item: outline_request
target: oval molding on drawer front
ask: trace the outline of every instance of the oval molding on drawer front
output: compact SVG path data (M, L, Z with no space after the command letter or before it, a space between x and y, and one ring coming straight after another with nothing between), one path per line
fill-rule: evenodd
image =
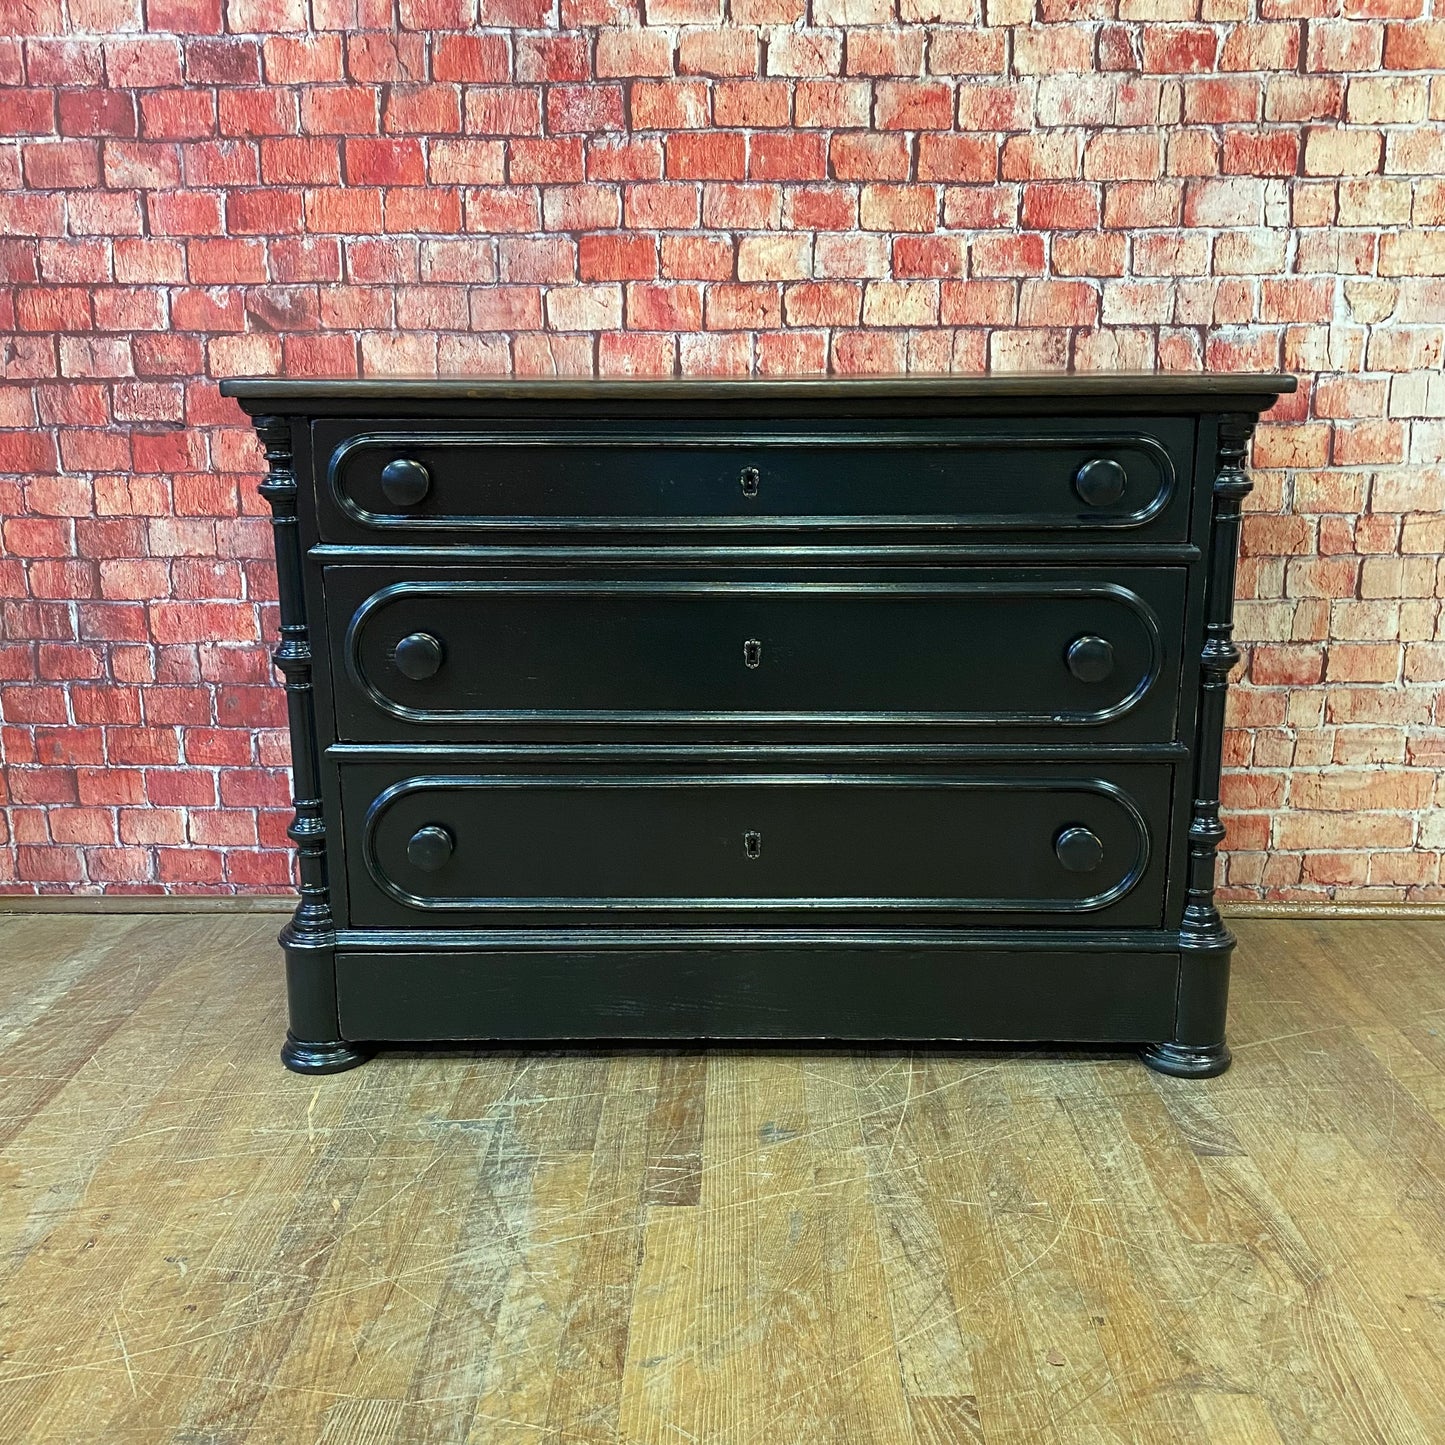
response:
M1062 531L1139 528L1158 516L1176 493L1179 475L1170 451L1158 438L1134 428L1085 428L1065 432L807 433L741 440L736 433L569 432L372 430L348 437L335 446L326 468L327 487L340 512L366 528L409 531L615 531L877 529ZM379 480L384 467L400 458L425 469L430 481L427 499L413 508L389 508ZM1099 460L1119 462L1129 478L1123 494L1114 504L1089 506L1075 489L1079 469ZM1182 431L1173 441L1182 461L1189 453ZM940 453L954 453L957 466L940 470Z
M1058 582L997 580L948 583L521 582L459 579L397 582L373 592L355 608L343 645L348 679L373 708L409 723L434 726L480 723L655 725L678 724L1098 727L1129 714L1155 686L1167 664L1159 619L1148 602L1122 583L1081 580L1076 574ZM424 682L410 682L389 659L398 638L422 632L440 638L449 662ZM1069 648L1083 635L1105 634L1115 659L1107 679L1081 679L1069 665Z
M372 882L393 901L423 912L653 910L678 912L924 909L935 912L1059 915L1095 914L1126 897L1151 861L1151 830L1144 813L1124 789L1107 779L1027 776L925 777L914 774L603 775L415 775L386 787L367 808L361 851ZM1063 867L1054 851L1061 828L1088 827L1102 840L1103 861L1087 875ZM406 847L418 828L445 829L455 846L444 869L432 873L407 864ZM1003 882L1033 877L1041 886L1033 896L947 892L944 885L992 872ZM922 892L816 889L822 875L853 885L866 880L935 882ZM708 892L700 884L735 879L735 888ZM633 878L654 885L648 894L624 890ZM614 889L588 888L605 877L616 881ZM487 878L514 886L488 893ZM749 836L768 839L766 848L748 847ZM419 892L427 882L453 892ZM655 891L671 878L674 891Z

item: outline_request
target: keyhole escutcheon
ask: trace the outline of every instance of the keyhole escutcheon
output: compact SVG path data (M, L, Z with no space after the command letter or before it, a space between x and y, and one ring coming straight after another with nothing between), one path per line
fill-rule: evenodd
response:
M756 831L746 831L743 839L745 856L750 859L756 859L760 857L761 851L761 833Z
M744 642L743 651L745 666L751 669L759 668L762 658L762 645L760 641L755 639L749 639Z
M740 474L740 484L742 493L745 497L754 498L759 494L760 474L757 468L748 467L743 469Z

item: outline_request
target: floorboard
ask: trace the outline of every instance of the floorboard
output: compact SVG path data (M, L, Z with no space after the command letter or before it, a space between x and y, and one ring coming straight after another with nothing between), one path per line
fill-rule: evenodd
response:
M283 1014L272 916L0 915L0 1442L113 1445L548 1445L1122 1445L1439 1445L1445 1419L1445 923L1239 920L1230 1073L1203 1084L1160 1078L1126 1056L910 1050L387 1053L353 1073L315 1081L285 1073L276 1058Z

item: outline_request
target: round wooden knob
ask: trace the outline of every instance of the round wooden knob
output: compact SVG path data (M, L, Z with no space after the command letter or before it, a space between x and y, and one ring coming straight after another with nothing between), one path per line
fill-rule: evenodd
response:
M415 832L408 841L406 848L407 858L412 865L424 871L432 872L441 869L451 856L454 849L454 840L449 830L441 825L428 825Z
M1086 827L1075 825L1064 828L1054 839L1054 850L1061 865L1070 872L1084 873L1093 871L1103 859L1103 846L1100 839Z
M1094 635L1086 635L1076 638L1066 649L1065 659L1069 672L1081 682L1094 683L1104 680L1112 673L1114 665L1114 649L1107 639Z
M439 670L444 659L444 649L440 639L428 633L418 632L404 637L397 644L393 655L397 669L406 677L413 680L423 680L434 676Z
M398 507L414 507L428 494L431 481L428 469L421 462L406 458L398 458L386 464L381 473L381 489L388 500Z
M1127 475L1122 465L1112 459L1098 458L1086 462L1074 473L1073 486L1078 496L1089 506L1100 507L1114 503L1123 495L1127 481Z

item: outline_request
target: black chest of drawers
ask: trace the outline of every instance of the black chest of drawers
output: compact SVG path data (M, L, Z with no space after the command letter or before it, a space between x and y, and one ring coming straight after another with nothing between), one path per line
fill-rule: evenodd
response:
M1222 1071L1230 938L1213 903L1221 739L1245 447L1258 415L1295 384L1286 376L1064 376L852 380L228 382L266 445L283 630L276 657L289 697L302 901L283 935L291 1013L284 1062L305 1073L348 1068L378 1044L423 1041L741 1039L1041 1041L1138 1045L1154 1068L1198 1076Z

